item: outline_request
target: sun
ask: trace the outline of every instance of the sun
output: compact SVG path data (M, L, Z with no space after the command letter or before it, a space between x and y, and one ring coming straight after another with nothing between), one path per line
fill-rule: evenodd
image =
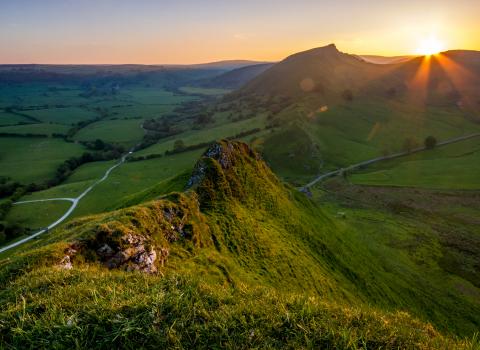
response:
M419 54L428 56L436 54L437 54L445 49L443 42L434 37L430 37L425 39L420 42L416 52Z

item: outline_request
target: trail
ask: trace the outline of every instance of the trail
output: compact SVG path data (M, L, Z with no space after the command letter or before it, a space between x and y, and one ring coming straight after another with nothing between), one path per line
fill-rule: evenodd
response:
M299 189L300 191L305 192L311 187L325 179L338 175L345 171L349 171L364 167L378 162L394 159L425 151L428 149L425 147L419 147L414 149L409 152L401 152L386 156L382 156L361 162L320 175L310 182ZM436 147L439 147L466 140L473 138L480 137L480 133L471 134L450 139L437 143Z
M23 201L15 202L14 205L19 205L29 203L39 202L54 201L68 201L72 202L72 204L65 214L47 227L29 236L4 247L0 248L0 253L11 249L29 241L50 230L57 226L68 218L75 209L82 198L84 197L96 186L107 179L112 171L124 163L128 155L133 154L133 149L121 157L120 161L111 167L104 173L103 177L95 182L84 191L76 198L53 198L34 200Z

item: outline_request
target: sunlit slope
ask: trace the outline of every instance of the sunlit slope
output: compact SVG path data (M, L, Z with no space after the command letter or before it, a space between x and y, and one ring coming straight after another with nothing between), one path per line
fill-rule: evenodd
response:
M229 97L264 106L270 110L269 121L276 133L265 136L263 153L267 161L277 173L287 180L300 184L313 175L372 158L405 150L407 143L411 145L422 145L427 136L434 136L438 141L480 131L478 119L480 107L480 68L478 64L480 53L475 51L449 51L435 56L421 57L394 64L373 64L354 56L339 52L333 44L293 55L278 63L234 93ZM300 147L306 152L299 152Z
M197 164L187 183L187 191L166 196L154 201L110 213L82 218L26 246L3 257L0 273L2 304L0 334L2 341L13 346L21 344L36 347L49 343L100 347L109 342L146 346L164 344L188 347L216 344L228 347L238 347L238 341L250 346L296 347L311 346L354 348L365 345L372 348L456 347L451 338L445 338L424 322L431 322L446 335L450 332L470 337L480 324L480 307L474 298L453 292L453 280L436 267L435 256L429 256L429 265L420 264L400 245L391 246L391 240L404 241L414 236L416 231L408 220L391 212L362 210L351 211L352 218L338 217L336 204L316 204L300 193L283 185L259 157L243 143L224 141L211 146ZM138 258L156 251L156 261ZM125 271L136 269L159 273L148 275ZM72 269L66 270L67 262L72 263Z

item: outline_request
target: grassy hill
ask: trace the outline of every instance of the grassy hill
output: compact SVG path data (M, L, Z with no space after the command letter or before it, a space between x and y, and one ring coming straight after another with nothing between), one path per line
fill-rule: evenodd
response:
M223 141L211 146L196 164L183 192L174 192L141 205L147 196L132 197L130 203L138 205L110 213L81 218L17 250L0 256L0 300L0 340L9 347L73 346L105 348L113 345L125 347L232 348L363 348L476 348L478 340L471 338L480 325L479 287L475 275L467 273L476 266L465 252L440 240L437 232L447 232L450 224L440 219L440 212L414 213L425 219L420 228L409 210L391 204L383 207L333 200L324 194L310 199L280 182L258 155L244 143ZM463 220L458 227L466 238L475 239L476 224ZM470 266L461 274L454 265L463 255ZM443 260L441 252L451 252L449 263ZM405 201L404 194L397 194L398 201ZM339 195L348 189L338 188Z
M480 69L478 65L479 51L449 51L432 57L419 57L393 64L374 64L355 56L339 52L333 44L291 55L255 78L240 89L227 96L225 100L264 108L269 112L268 121L272 133L264 136L259 144L259 149L275 172L296 185L300 185L317 174L376 157L404 150L407 142L418 146L430 135L442 140L480 131L478 119L480 108L480 97L479 93Z

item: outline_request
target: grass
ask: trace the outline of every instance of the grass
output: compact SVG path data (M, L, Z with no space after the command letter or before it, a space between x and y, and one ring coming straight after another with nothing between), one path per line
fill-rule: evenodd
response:
M0 176L6 176L23 183L29 183L33 182L40 183L51 178L55 173L57 167L67 159L74 156L78 156L82 154L84 150L82 146L74 143L67 143L60 139L40 138L28 138L0 137Z
M454 109L440 109L431 107L421 109L390 101L376 99L369 101L362 100L329 106L321 111L322 103L307 99L299 102L281 112L276 118L280 120L282 134L288 133L293 124L303 130L302 142L307 142L319 151L311 157L307 154L297 161L303 163L293 167L291 159L285 157L286 154L295 153L290 142L281 142L281 137L272 135L272 139L266 138L264 151L266 159L272 159L272 166L283 178L297 183L304 181L306 176L310 176L313 168L322 173L383 155L401 151L406 137L414 138L420 145L429 134L435 136L439 141L480 131L479 125L468 121L462 113Z
M29 111L25 112L27 114L45 122L59 123L60 124L70 125L81 121L93 119L98 117L97 113L83 108L77 107L66 107L64 108L52 108Z
M101 121L91 124L84 128L83 128L76 134L75 139L83 141L90 141L100 139L106 142L122 144L127 147L131 147L140 141L144 134L141 124L144 120L132 119L130 120L111 120Z
M230 92L231 92L231 90L219 88L210 88L194 87L187 86L180 88L181 91L190 94L196 94L210 96L215 96L224 95Z
M189 130L177 135L161 140L156 144L140 151L135 155L162 154L168 150L173 150L174 142L180 139L184 141L185 145L194 145L200 143L212 141L236 135L238 133L256 128L263 128L265 124L265 121L263 117L254 118L235 122L229 122L218 125L208 126L203 129L197 130Z
M66 201L47 201L49 202L27 203L13 206L13 207L9 212L5 219L11 223L16 223L32 230L35 230L46 227L59 218L66 212L71 205L71 203Z
M66 134L69 128L69 127L63 124L43 123L38 123L34 124L18 125L0 127L0 132L22 134L26 134L28 133L33 134L43 134L50 135L54 133Z
M223 168L214 158L204 159L198 168L203 177L192 192L168 196L156 201L106 214L79 219L23 247L25 254L3 256L0 284L10 286L0 292L0 299L8 301L0 307L1 320L0 335L8 345L27 344L34 347L50 344L98 347L120 343L126 347L173 346L181 348L200 347L251 347L404 348L475 348L479 343L473 336L479 325L480 305L472 293L478 292L474 278L455 269L457 256L446 262L441 257L448 252L468 256L442 236L451 228L453 218L444 216L443 212L452 202L451 195L425 202L442 204L428 211L411 208L407 204L421 205L422 193L410 200L402 191L389 196L341 187L331 190L332 195L344 196L342 200L323 197L310 200L302 194L283 186L265 165L253 158L245 146L237 145L232 149L224 146L227 153L219 159L232 165ZM63 255L68 242L83 239L95 248L96 232L139 233L169 249L170 257L158 276L107 270L88 258L88 250L75 258L73 271L64 271L55 266ZM116 200L111 195L118 192L108 187L121 180L120 171L130 175L132 193L140 191L132 183L160 166L167 157L143 162L144 169L123 167L112 173L112 182L89 198L111 204ZM192 231L192 236L166 241L169 223L165 208L183 206L179 217ZM453 225L470 239L480 233L473 219L458 216ZM162 193L150 188L137 198L124 197L123 204L133 203ZM478 211L478 204L473 196L470 204L466 202L460 206ZM459 341L453 334L470 337L469 341ZM202 275L201 282L191 276Z
M13 125L15 125L19 123L25 123L32 122L29 120L21 116L13 114L0 111L0 126Z
M76 217L103 212L121 206L124 200L137 193L146 190L159 183L175 176L192 168L199 156L204 151L199 150L195 151L183 153L170 157L165 157L137 162L125 163L121 166L113 171L107 180L97 186L85 197L82 200L73 214Z
M429 151L378 164L359 173L356 173L351 176L351 181L355 183L369 185L418 187L425 188L448 189L469 190L480 189L480 180L478 176L480 173L480 140L477 138L445 146Z

